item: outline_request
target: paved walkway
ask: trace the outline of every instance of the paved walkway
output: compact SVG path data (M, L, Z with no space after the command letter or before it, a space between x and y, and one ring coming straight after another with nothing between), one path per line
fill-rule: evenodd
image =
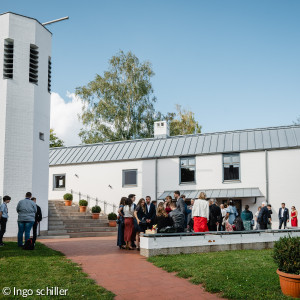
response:
M205 292L201 286L191 284L188 280L179 278L151 264L135 250L133 251L120 250L116 245L116 237L100 237L92 238L79 238L65 239L39 240L44 244L53 249L63 252L68 258L82 266L84 272L88 273L97 283L116 294L116 300L135 299L152 299L161 299L165 300L170 299L201 299L206 300L221 299L216 295Z

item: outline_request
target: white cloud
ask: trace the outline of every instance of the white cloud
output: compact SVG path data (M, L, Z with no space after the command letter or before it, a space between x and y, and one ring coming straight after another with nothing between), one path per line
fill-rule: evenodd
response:
M66 97L70 98L70 102L66 102L58 93L51 93L51 108L50 125L54 130L56 134L59 138L63 140L66 146L77 145L81 143L78 133L83 126L78 119L78 114L81 113L82 104L79 98L73 93L68 92Z

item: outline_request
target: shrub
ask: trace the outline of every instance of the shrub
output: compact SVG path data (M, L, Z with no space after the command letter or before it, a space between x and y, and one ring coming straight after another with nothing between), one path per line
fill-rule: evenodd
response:
M113 213L108 214L108 220L117 220L117 215L116 214L112 212Z
M283 237L279 239L280 240L275 242L274 247L273 257L278 266L278 269L283 272L293 274L300 275L300 237L292 237L288 236L290 237Z
M87 206L88 204L87 200L86 200L83 199L79 201L79 206Z
M63 198L64 200L68 200L72 201L73 199L73 195L69 193L65 193L67 194L64 194Z
M92 207L92 213L100 213L101 211L101 210L100 206L95 205L95 206Z

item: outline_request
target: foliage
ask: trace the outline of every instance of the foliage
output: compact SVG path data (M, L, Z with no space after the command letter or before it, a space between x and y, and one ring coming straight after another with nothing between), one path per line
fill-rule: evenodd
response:
M154 104L157 100L153 95L153 89L150 80L154 74L150 62L145 62L141 63L137 57L131 52L125 53L121 50L117 55L112 57L109 62L109 70L102 75L96 75L95 79L84 86L76 88L76 95L80 96L83 102L83 110L80 117L85 127L79 134L83 143L93 143L98 142L128 140L138 138L143 138L152 136L151 128L153 128L153 123L158 117L154 109Z
M63 140L62 140L57 137L55 131L54 133L54 129L50 129L50 137L49 146L50 148L59 147L63 147L64 145L64 144Z
M92 213L100 213L101 211L101 210L100 206L95 205L95 206L92 207Z
M65 193L67 194L64 194L63 198L64 200L68 200L72 201L73 199L73 195L69 193Z
M79 206L87 206L88 205L88 201L83 199L82 198L79 202Z
M300 125L300 115L294 123L296 125Z
M179 105L177 103L176 108L177 113L169 113L165 118L170 121L169 122L170 130L170 134L171 136L180 135L185 135L190 134L201 133L201 125L195 120L194 113L191 111L184 109Z
M87 274L83 273L81 267L67 259L62 253L51 249L37 242L34 251L25 251L18 247L16 242L6 242L4 247L1 248L0 255L0 268L1 288L6 287L37 291L37 289L44 289L58 286L61 289L68 289L66 296L39 296L35 295L27 297L17 296L5 296L0 293L0 299L51 299L55 298L60 299L97 299L110 300L114 299L114 294L97 285L94 280L90 279Z
M170 272L176 272L178 277L187 278L194 284L202 284L208 292L217 293L222 293L221 296L227 299L245 299L249 300L254 299L267 300L291 299L282 294L276 269L276 265L273 260L272 255L273 250L242 250L240 251L233 251L215 252L196 254L181 255L159 256L149 258L148 260L156 265Z
M108 220L117 220L117 215L115 213L111 212L112 213L108 214Z
M300 275L300 237L292 237L288 236L290 237L282 237L277 241L275 242L274 247L274 252L273 257L278 266L278 269L283 272L293 274Z

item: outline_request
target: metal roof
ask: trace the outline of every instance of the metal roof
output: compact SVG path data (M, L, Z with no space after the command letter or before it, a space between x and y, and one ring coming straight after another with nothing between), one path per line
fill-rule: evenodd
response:
M207 198L249 198L262 197L263 195L259 189L260 188L239 188L235 189L214 189L192 190L182 190L180 191L180 195L184 195L189 199L198 198L200 194L200 192L205 192ZM167 196L171 196L173 199L174 191L166 191L160 195L158 199L159 200L164 200Z
M236 152L259 151L277 149L300 148L300 125L243 130L180 136L173 136L165 138L156 138L102 143L69 147L51 148L49 159L50 166L70 164L93 163L109 161L115 161L156 158L196 155L201 155Z

